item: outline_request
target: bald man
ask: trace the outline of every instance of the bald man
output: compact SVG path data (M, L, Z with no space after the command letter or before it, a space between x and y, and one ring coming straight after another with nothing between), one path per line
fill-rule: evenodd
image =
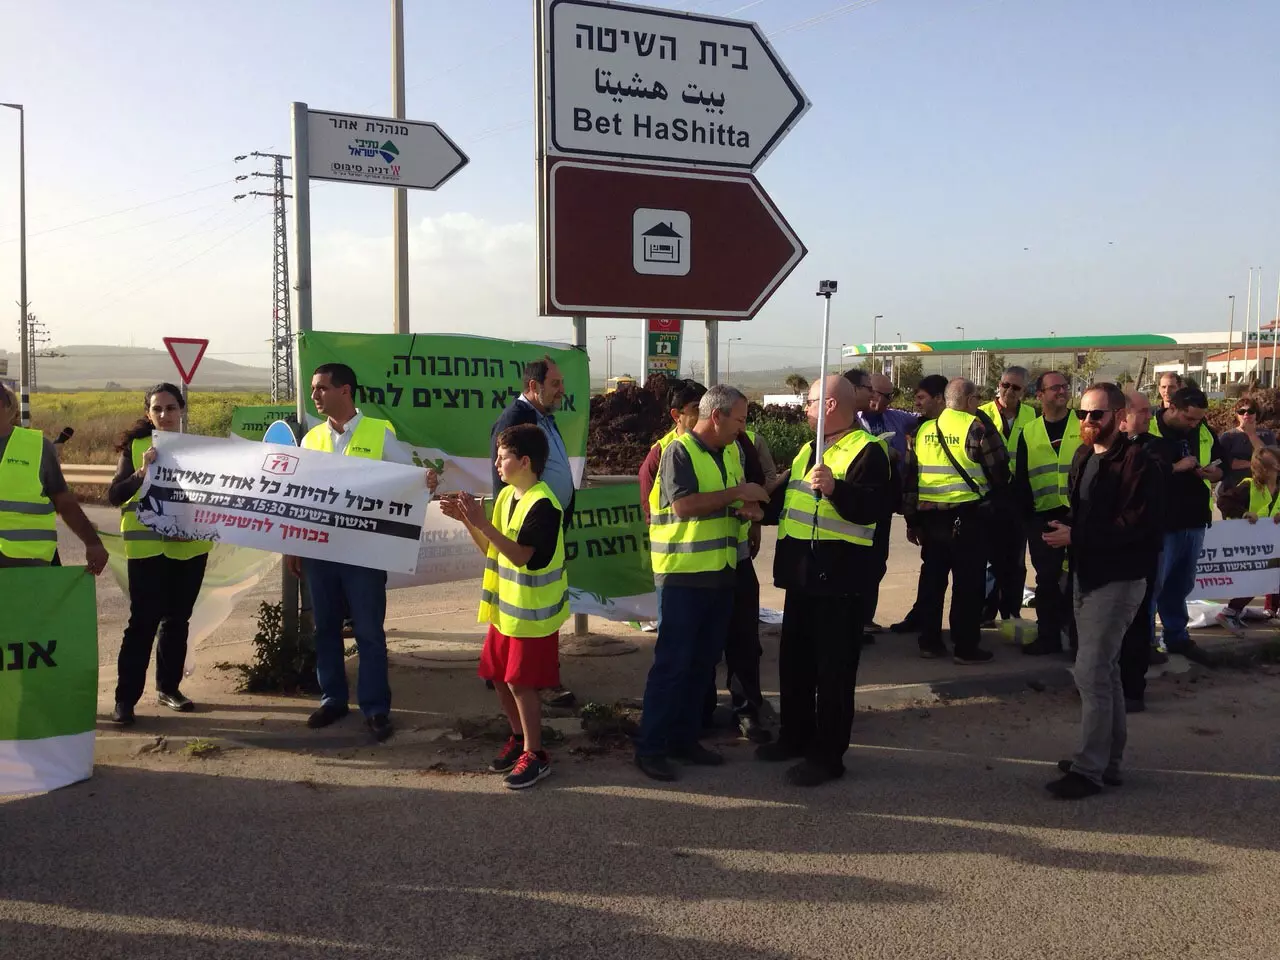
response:
M765 761L799 760L785 775L796 786L815 786L841 776L850 739L866 597L879 576L873 549L876 525L885 512L890 494L890 464L885 444L860 428L856 415L867 408L872 390L865 372L853 371L846 377L826 377L823 461L817 464L813 442L804 444L791 464L789 484L775 492L765 519L780 526L774 566L775 585L786 592L779 661L781 728L777 741L757 747L756 757ZM821 384L811 385L806 410L811 428L817 428Z

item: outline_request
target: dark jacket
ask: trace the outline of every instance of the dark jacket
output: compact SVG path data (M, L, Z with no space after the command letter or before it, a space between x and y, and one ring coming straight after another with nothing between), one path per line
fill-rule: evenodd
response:
M820 596L845 596L862 594L873 586L872 579L878 576L873 548L840 541L802 541L789 537L777 540L773 579L778 588L786 590L796 589ZM836 478L830 502L840 516L848 522L865 525L886 522L893 496L889 460L880 444L867 444L848 469L845 476ZM788 484L782 484L765 509L765 524L777 524L782 511ZM814 460L812 450L804 473L812 467Z
M1100 464L1087 500L1082 497L1081 481L1087 462L1096 455L1091 445L1082 445L1074 456L1069 477L1069 516L1065 521L1071 528L1070 565L1084 592L1088 592L1107 583L1144 578L1153 566L1161 548L1162 532L1161 524L1163 491L1159 467L1139 444L1122 438L1100 457Z

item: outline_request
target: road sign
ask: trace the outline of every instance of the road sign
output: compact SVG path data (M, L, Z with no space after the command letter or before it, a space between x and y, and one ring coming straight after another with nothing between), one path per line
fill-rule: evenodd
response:
M646 368L648 374L659 373L674 377L678 375L680 369L682 330L682 321L678 319L655 319L647 320L647 330L646 334L647 348Z
M675 11L584 0L543 0L541 68L544 72L546 149L549 154L626 158L648 162L754 171L811 105L754 23Z
M184 384L189 385L201 361L209 343L208 339L165 337L163 340Z
M436 124L335 112L307 110L308 170L310 178L415 189L435 190L469 162L468 158Z
M285 420L275 420L267 429L262 438L262 442L291 446L298 446L298 438L295 432L295 424Z
M555 160L548 175L545 314L562 315L691 317L711 319L744 319L752 317L807 252L753 176L624 167L580 161ZM672 267L659 271L645 267Z

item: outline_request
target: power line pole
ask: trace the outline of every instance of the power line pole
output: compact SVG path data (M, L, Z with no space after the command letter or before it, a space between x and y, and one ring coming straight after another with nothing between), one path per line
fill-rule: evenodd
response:
M287 242L286 200L292 196L285 192L285 181L292 178L284 172L284 162L291 159L288 155L253 152L235 158L237 162L250 156L273 161L274 169L272 173L255 172L237 177L240 182L252 177L272 178L273 191L248 191L233 198L238 200L248 196L264 196L273 199L273 298L271 346L272 354L272 403L280 403L295 396L291 307Z
M34 394L38 391L37 358L43 355L39 353L41 346L50 343L47 326L38 320L34 314L27 313L26 318L26 334L27 338L26 347L29 363L29 393Z

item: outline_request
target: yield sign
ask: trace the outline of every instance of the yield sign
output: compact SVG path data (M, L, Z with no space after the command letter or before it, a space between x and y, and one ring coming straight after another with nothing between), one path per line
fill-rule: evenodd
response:
M548 173L544 313L555 315L642 316L747 319L755 314L807 252L754 177L738 174L695 173L615 166L579 161L556 160Z
M209 343L207 339L164 337L164 342L184 384L189 385L200 363Z

